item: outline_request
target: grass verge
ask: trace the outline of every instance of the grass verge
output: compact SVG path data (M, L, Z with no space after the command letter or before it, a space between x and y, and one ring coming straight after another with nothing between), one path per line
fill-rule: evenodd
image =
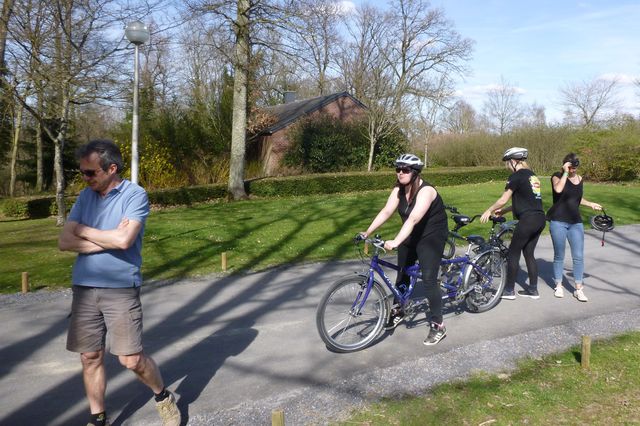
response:
M563 353L522 361L516 371L509 374L479 374L466 381L441 385L435 388L425 396L386 400L371 406L341 424L346 425L467 425L499 425L530 424L537 425L638 424L640 420L640 407L637 403L640 393L640 332L633 332L608 340L597 340L592 343L590 369L582 369L580 362L580 347L575 347Z
M354 258L355 254L351 240L354 234L366 228L387 199L389 191L262 199L229 203L221 202L161 210L152 212L147 222L143 252L143 274L146 281L221 273L221 253L227 252L228 272L260 270L279 265L303 262ZM0 293L18 292L21 288L21 272L29 272L32 289L68 287L75 254L57 251L57 238L60 231L53 218L30 220L0 220ZM588 184L585 188L585 197L604 205L608 213L614 217L617 225L640 223L640 214L636 208L640 203L639 185ZM438 188L446 203L457 206L463 213L471 215L480 213L496 200L503 191L504 181ZM395 215L380 231L383 237L393 236L401 223ZM467 234L488 234L488 226L476 222L462 230ZM590 213L590 209L582 209L585 221ZM550 197L545 197L545 208L549 207Z

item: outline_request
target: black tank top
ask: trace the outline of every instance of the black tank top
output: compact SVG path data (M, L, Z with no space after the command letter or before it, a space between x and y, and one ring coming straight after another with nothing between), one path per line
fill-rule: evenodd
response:
M571 224L582 223L581 215L579 210L579 206L583 196L583 179L577 185L572 183L568 178L561 193L556 193L552 188L553 204L547 213L547 219ZM562 174L558 172L551 175L561 179Z
M423 238L429 236L437 235L445 238L448 233L448 223L443 201L438 193L429 208L421 220L415 225L411 234L404 243L413 245ZM415 206L418 193L425 187L433 187L424 180L411 201L407 203L405 187L400 185L398 195L399 199L398 212L403 223L406 221Z

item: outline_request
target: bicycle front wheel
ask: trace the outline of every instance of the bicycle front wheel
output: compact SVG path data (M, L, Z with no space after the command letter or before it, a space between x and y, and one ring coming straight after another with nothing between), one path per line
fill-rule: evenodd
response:
M321 338L328 348L336 352L353 352L367 347L381 332L388 314L387 300L384 288L375 280L367 296L367 277L363 275L357 275L342 279L333 284L322 298L317 309L316 318L317 329Z
M496 306L499 302L506 282L506 260L499 250L494 249L481 253L472 260L472 264L468 265L465 271L463 285L465 289L470 289L466 299L466 303L469 310L473 312L484 312L489 310Z

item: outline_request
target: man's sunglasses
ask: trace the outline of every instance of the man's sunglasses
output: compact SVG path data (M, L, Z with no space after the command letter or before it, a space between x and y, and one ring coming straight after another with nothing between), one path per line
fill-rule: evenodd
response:
M397 167L396 169L396 173L399 173L408 174L412 173L412 169L407 167Z
M90 178L95 176L98 170L100 170L101 169L93 170L87 170L79 169L80 173L85 176Z

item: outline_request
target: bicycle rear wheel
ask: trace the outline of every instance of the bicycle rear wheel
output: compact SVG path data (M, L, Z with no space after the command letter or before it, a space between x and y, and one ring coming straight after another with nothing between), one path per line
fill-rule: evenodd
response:
M468 265L465 271L463 287L466 289L471 289L466 298L466 303L469 310L473 312L484 312L490 310L498 304L503 290L506 283L506 264L505 257L501 254L500 250L495 249L484 252L475 257L472 261L476 266Z
M506 249L508 249L511 243L514 231L514 227L512 226L510 227L506 227L500 230L497 234L497 238L501 240L503 245Z
M383 328L388 315L387 298L383 287L375 280L363 305L362 303L367 287L367 277L363 275L345 277L333 284L322 298L318 306L316 314L316 323L319 334L328 349L338 352L353 352L366 347L379 335Z

